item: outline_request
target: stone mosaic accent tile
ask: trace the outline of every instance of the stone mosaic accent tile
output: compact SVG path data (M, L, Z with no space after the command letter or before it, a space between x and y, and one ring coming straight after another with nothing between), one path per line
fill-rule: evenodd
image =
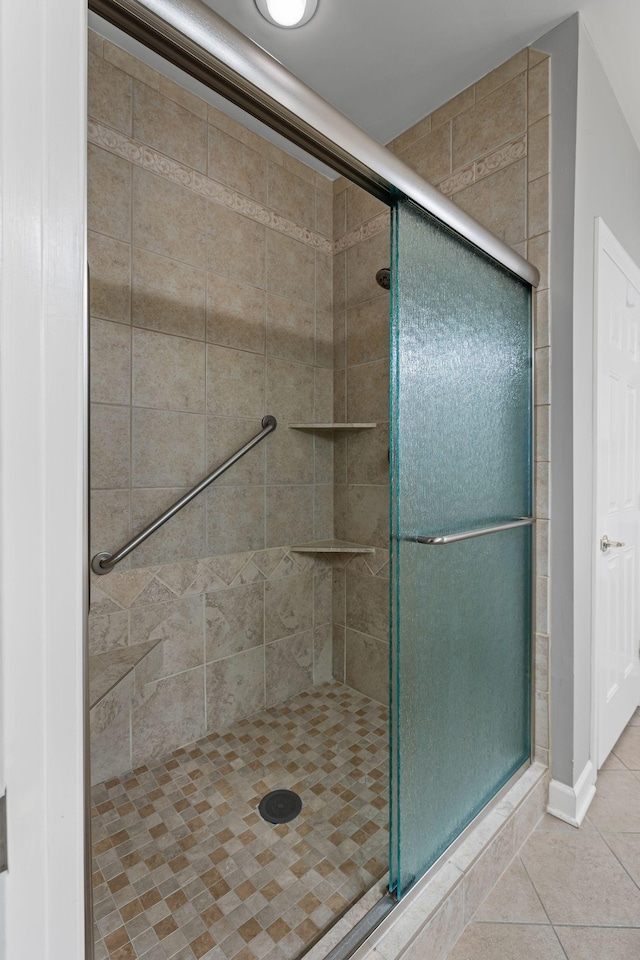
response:
M192 744L94 788L92 820L95 941L97 960L126 960L168 958L219 960L283 960L300 955L387 873L387 762L388 716L385 708L339 684L326 684L199 740ZM280 787L296 790L303 800L302 814L289 824L274 826L262 820L256 808L263 794Z

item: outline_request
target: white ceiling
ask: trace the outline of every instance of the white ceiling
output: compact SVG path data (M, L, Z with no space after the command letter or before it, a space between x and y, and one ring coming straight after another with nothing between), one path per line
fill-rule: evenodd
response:
M447 100L565 19L579 8L636 139L640 146L640 0L389 0L319 0L316 16L303 27L284 31L263 20L252 0L205 0L217 12L281 61L297 76L380 142L387 143ZM93 15L91 25L161 70L164 62ZM205 97L236 117L239 112L207 90ZM203 95L205 88L183 75L180 81ZM177 78L175 68L165 64L165 72ZM265 132L256 121L248 124ZM283 144L275 134L270 137Z

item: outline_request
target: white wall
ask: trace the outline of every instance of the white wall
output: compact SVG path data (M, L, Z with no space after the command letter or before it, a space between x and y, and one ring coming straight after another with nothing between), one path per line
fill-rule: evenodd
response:
M640 154L588 34L577 14L533 45L551 53L552 131L551 297L552 411L551 434L551 573L553 589L551 600L551 758L554 783L573 788L579 781L585 794L596 771L588 770L591 757L592 624L591 619L592 565L594 556L593 501L594 466L593 433L594 238L596 217L602 217L633 258L640 262Z
M3 674L0 695L7 804L9 871L0 877L0 956L9 960L79 960L84 957L83 656L85 557L84 513L85 331L85 250L86 6L84 0L1 0L0 11L0 195L2 199L0 285L0 635Z
M590 758L591 664L591 605L589 601L596 534L592 523L595 467L593 442L594 434L593 409L594 355L593 351L595 218L601 217L635 262L640 264L640 153L585 27L581 22L579 42L575 202L574 267L574 374L573 389L574 411L574 506L575 604L574 715L575 719L574 770L578 775Z

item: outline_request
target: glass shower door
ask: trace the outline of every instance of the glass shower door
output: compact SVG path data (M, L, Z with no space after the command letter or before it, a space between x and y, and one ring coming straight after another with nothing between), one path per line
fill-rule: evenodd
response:
M437 859L530 756L532 412L531 288L403 198L393 210L391 517L392 758L391 890L400 897Z

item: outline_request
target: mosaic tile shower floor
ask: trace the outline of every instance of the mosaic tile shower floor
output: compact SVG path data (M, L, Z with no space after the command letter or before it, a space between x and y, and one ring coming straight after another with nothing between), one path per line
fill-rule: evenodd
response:
M384 706L336 682L312 689L250 718L93 789L92 832L94 863L95 960L194 960L288 960L300 954L317 939L386 872L388 835L388 711ZM263 794L281 787L299 792L304 806L298 819L276 827L262 820L256 809Z

